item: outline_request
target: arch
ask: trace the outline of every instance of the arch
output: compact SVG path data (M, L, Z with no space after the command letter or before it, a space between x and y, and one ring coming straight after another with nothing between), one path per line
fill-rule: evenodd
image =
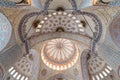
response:
M31 44L30 47L33 47L34 45L39 43L39 42L48 40L58 38L64 38L74 40L79 41L84 44L86 44L84 45L90 44L91 38L88 37L83 35L76 34L61 32L56 32L56 33L42 34L43 35L34 36L28 39L30 44ZM37 42L34 42L35 41Z
M33 12L25 15L21 20L19 24L18 31L19 36L21 40L25 45L26 53L27 55L29 52L28 43L26 38L25 37L24 32L23 32L25 28L25 26L24 26L26 21L31 17L35 16L36 15L42 15L42 12L44 15L44 11L39 11L41 12Z
M8 19L5 15L5 14L0 12L0 51L2 51L7 45L11 37L12 33L12 26ZM6 36L7 36L7 37L6 38Z
M33 12L25 15L21 20L19 26L19 30L18 28L20 38L22 42L25 42L26 39L24 34L23 33L24 27L26 26L24 26L26 21L30 18L36 15L44 15L45 14L44 11L39 11L41 12ZM98 17L94 14L89 12L84 12L79 10L75 13L78 15L86 15L90 17L95 19L96 21L94 22L98 22L99 30L98 28L98 33L94 40L96 42L98 42L101 36L102 30L102 24Z
M18 33L20 38L23 43L27 42L26 41L26 40L23 30L24 32L25 27L26 26L24 26L26 21L31 17L35 16L36 15L42 15L42 12L44 15L44 11L39 11L41 12L32 12L28 14L25 15L21 20L19 24Z
M98 17L94 14L89 12L85 12L78 10L76 13L76 15L84 15L82 16L86 15L91 18L92 18L95 23L97 23L98 29L98 31L96 35L93 39L92 45L91 48L91 53L94 53L96 45L96 44L99 40L101 38L102 30L102 24ZM19 33L21 41L27 45L27 39L25 37L24 32L23 32L25 28L25 24L29 18L33 17L34 16L38 16L36 15L40 16L38 15L44 15L45 13L44 9L43 11L39 12L33 12L26 15L22 18L19 25L19 30L18 28L19 32ZM26 50L29 51L28 48L28 46L26 46ZM60 32L60 34L61 34L61 33Z

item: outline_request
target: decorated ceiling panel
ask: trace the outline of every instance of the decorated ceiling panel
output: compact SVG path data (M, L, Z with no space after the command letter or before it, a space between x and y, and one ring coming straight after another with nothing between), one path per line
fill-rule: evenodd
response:
M72 3L73 5L72 1L75 1L76 3L77 8L80 9L90 6L94 5L95 3L96 5L97 0L51 0L53 1L47 0L35 0L40 3L41 6L42 4L42 8L45 6L48 1L50 1L50 5L49 8L50 10L54 10L58 8L58 7L62 7L66 10L72 10L73 8ZM67 5L67 6L66 7L66 5Z
M33 60L32 62L29 58L29 55L28 57L24 57L19 61L15 63L15 65L8 70L9 74L15 79L17 80L20 79L21 80L23 78L25 80L29 80L29 79L32 74L33 64Z
M23 20L22 23L24 24L19 24L21 25L25 25L25 27L24 28L20 27L23 32L22 34L23 34L28 38L32 38L32 36L36 36L40 34L41 35L52 33L61 32L76 34L80 35L84 35L92 38L96 36L98 36L99 32L100 29L101 31L100 23L96 18L89 13L88 14L82 13L79 15L75 15L70 12L63 12L59 11L57 12L50 12L49 14L45 15L34 15L33 17L29 17L29 19L25 21L25 23L23 23ZM85 15L82 15L83 14Z
M50 13L49 15L44 17L44 19L40 21L39 25L37 27L36 32L40 32L41 34L46 33L57 32L61 31L62 32L67 32L71 33L69 32L76 33L84 33L83 25L82 24L79 19L76 19L78 18L70 13L62 12L53 12L55 13Z
M48 1L50 1L49 9L55 10L56 9L59 7L63 7L65 9L72 9L72 4L71 6L70 0L51 0L53 1L48 0L40 0L40 2L42 5L44 7ZM67 6L63 5L66 3ZM54 5L53 6L53 4L54 4Z
M4 49L8 43L11 37L12 31L12 27L8 19L1 13L0 14L0 51Z
M19 6L20 5L24 5L22 6L26 5L29 5L30 7L32 0L3 0L5 1L0 1L0 6L13 7Z
M76 62L78 58L79 52L74 43L70 40L61 38L56 38L58 39L53 39L49 41L47 41L47 44L46 42L41 52L41 56L43 61L48 67L53 69L54 70L65 70L73 66Z
M6 1L10 1L18 3L16 2L22 2L24 0L8 0Z
M109 28L111 37L116 46L118 46L120 49L120 16L118 16L111 22L113 23L111 23Z
M8 73L12 76L9 78L13 78L15 80L29 80L34 79L32 80L36 79L34 78L37 77L37 75L34 76L36 77L34 77L33 73L34 75L35 73L36 75L39 67L39 60L38 53L35 51L37 50L31 49L30 52L31 53L23 57L12 66L8 71ZM33 71L34 70L36 71Z
M92 80L102 80L109 76L109 75L112 71L112 68L106 64L104 60L99 56L95 56L97 57L93 57L89 60L88 61L88 67L90 74L92 78Z

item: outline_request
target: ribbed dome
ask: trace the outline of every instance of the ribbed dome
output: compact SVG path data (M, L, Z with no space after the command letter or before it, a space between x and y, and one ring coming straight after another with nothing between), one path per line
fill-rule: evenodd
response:
M78 56L77 52L78 53L74 43L71 41L67 39L57 38L59 39L53 39L47 42L44 47L42 51L42 54L41 54L43 62L48 66L50 66L50 68L58 67L56 68L59 70L63 70L64 68L67 69L67 68L72 66L72 65L76 63ZM52 67L53 66L55 67Z
M54 59L55 62L60 62L58 63L65 61L66 61L73 56L74 56L75 52L76 52L74 44L73 45L71 41L66 39L63 39L59 38L61 39L56 39L49 41L46 45L44 49L44 51L47 57L52 60Z

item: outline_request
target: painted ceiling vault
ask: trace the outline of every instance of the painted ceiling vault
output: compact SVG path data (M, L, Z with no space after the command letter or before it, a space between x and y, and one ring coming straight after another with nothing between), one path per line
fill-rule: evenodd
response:
M120 18L119 14L120 9L119 4L120 6L120 0L4 0L0 0L0 80L120 80L120 53L119 55L120 49L120 22L119 24Z

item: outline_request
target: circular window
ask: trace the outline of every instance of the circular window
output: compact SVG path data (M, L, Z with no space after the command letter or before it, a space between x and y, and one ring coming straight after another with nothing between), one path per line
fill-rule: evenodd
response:
M76 48L74 43L71 41L67 39L57 38L59 39L53 39L51 40L46 42L42 50L42 53L41 54L43 62L49 67L55 70L64 70L69 68L73 66L76 62L78 58L78 52L77 48Z
M11 36L12 31L12 27L10 23L6 17L2 14L0 12L0 51L4 48L5 48Z

